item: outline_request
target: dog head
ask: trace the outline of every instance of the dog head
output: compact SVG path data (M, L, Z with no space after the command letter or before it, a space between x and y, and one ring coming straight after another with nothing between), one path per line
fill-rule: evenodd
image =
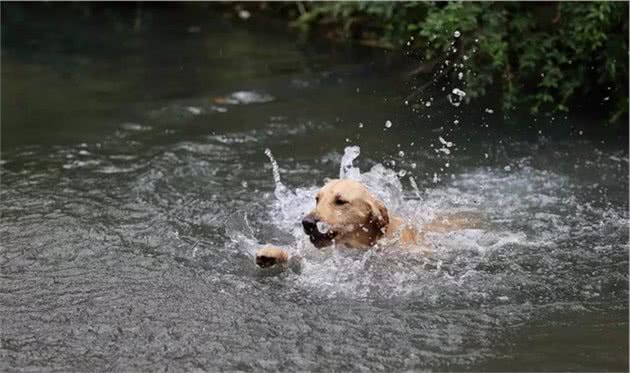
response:
M389 222L388 212L383 203L370 193L366 187L360 183L352 180L345 179L330 181L316 194L316 208L305 216L302 222L304 230L314 245L319 248L336 243L351 247L362 248L372 246L384 233Z

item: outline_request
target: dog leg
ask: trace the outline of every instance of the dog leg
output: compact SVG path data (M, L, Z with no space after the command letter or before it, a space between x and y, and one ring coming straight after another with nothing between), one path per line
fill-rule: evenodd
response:
M289 256L288 252L281 248L273 246L266 246L261 248L256 251L256 264L261 267L264 268L270 267L277 264L284 264L288 262Z

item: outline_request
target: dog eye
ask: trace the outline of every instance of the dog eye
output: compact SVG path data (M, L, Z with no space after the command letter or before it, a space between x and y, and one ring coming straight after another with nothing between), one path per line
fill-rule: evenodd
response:
M319 196L316 196L315 198L316 204L319 203Z
M336 205L344 205L350 202L348 202L348 201L340 199L336 199L335 202Z

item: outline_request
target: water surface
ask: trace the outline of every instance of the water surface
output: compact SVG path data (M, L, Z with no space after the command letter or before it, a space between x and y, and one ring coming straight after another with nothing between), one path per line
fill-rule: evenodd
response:
M143 31L133 31L133 14L118 23L71 21L65 13L18 12L3 4L2 55L2 207L1 238L2 369L15 371L308 370L628 370L628 173L627 128L614 138L594 134L600 123L558 123L561 118L522 119L512 117L505 126L483 105L453 108L439 89L425 93L434 103L414 110L403 102L410 89L382 51L304 45L288 35L220 22L210 26L202 15L156 11ZM431 257L389 247L362 252L337 249L315 250L300 232L299 218L314 205L314 192L329 178L338 177L343 150L353 144L361 148L352 168L393 211L419 224L442 214L462 212L482 217L480 227L430 237ZM253 249L264 241L285 245L305 258L301 272L261 271L254 266ZM265 149L270 149L278 163L282 188L275 184Z

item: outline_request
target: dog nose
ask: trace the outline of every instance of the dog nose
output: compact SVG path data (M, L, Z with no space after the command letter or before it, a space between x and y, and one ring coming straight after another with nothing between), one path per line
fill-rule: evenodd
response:
M303 218L302 223L304 229L307 234L313 233L313 232L317 231L317 223L319 220L315 218L315 217L311 215L308 215Z

